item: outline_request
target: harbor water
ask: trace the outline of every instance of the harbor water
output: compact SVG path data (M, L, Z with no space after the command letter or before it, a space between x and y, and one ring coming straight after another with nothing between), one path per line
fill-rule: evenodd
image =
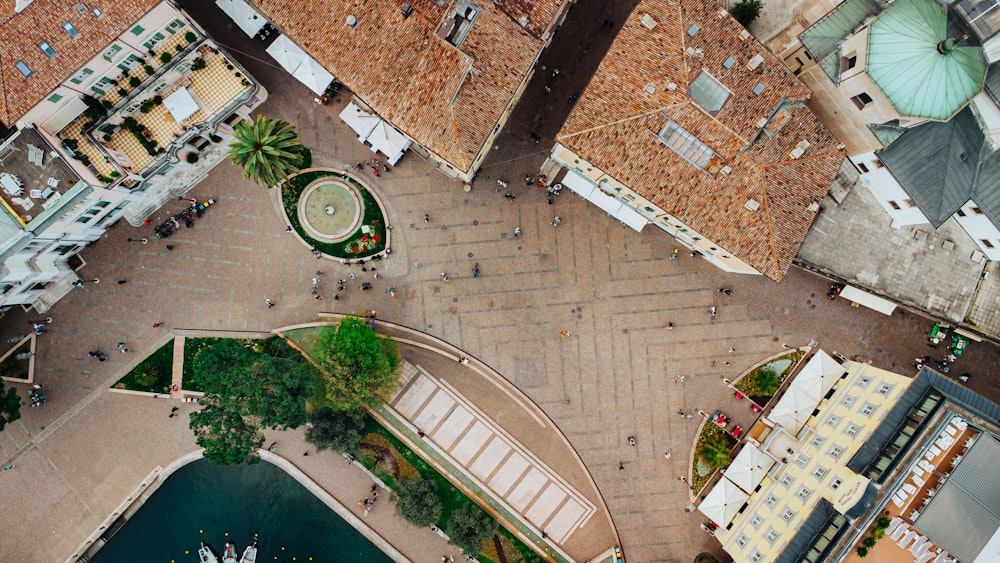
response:
M390 562L388 557L288 474L268 462L225 468L202 459L183 467L170 477L92 560L96 563L114 563L138 561L172 563L197 562L200 541L210 545L221 560L223 546L227 540L235 541L239 553L259 535L258 562L332 562L343 561Z

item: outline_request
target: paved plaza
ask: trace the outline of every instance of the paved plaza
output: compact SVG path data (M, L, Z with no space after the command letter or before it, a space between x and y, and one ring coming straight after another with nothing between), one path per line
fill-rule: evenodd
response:
M128 243L152 232L121 223L83 253L82 278L103 280L74 290L48 312L55 319L38 341L35 376L50 396L46 408L23 410L23 418L0 433L0 456L18 467L1 475L0 502L20 510L0 548L0 560L51 561L64 559L151 472L196 448L185 418L167 419L172 401L107 393L107 387L177 330L217 330L253 334L317 319L320 312L378 312L378 317L439 337L516 384L566 437L597 484L631 561L689 561L701 550L722 555L717 542L699 530L700 517L685 511L691 496L679 477L687 474L697 421L677 416L678 410L736 410L723 378L733 378L766 357L815 339L823 349L870 361L882 368L911 374L912 358L928 353L924 339L932 321L901 309L890 317L826 298L827 280L794 268L780 286L762 277L731 276L688 254L669 260L675 242L652 226L637 234L577 197L565 193L549 204L541 190L511 184L518 198L509 202L482 180L468 193L411 152L390 173L363 177L385 203L392 229L392 256L377 265L381 279L330 260L318 260L285 227L275 195L244 180L240 171L223 162L193 192L194 197L217 200L192 229L181 229L168 242ZM309 92L282 73L247 38L227 47L273 95L260 112L296 124L303 142L313 150L314 165L342 169L373 155L336 116L349 99L344 94L328 106L315 105ZM501 411L509 396L490 388L460 383L462 365L405 349L404 357L455 388L438 383L432 392L469 411L492 401ZM414 560L433 561L449 549L430 532L399 526L385 509L373 512L369 522ZM297 466L333 492L363 487L363 479L326 454L294 459ZM954 370L973 372L970 387L994 399L998 355L991 344L973 344ZM546 446L518 439L475 450L468 463L486 483L508 478L489 465L512 463L519 442L536 454ZM527 142L521 136L534 125L518 114L543 97L534 80L508 134L500 135L498 154ZM517 179L542 163L542 155L493 163L484 174L501 170ZM32 315L11 310L0 325L0 339L26 333ZM279 441L278 455L299 456L306 448L299 430L268 437ZM587 507L569 488L557 488L533 515L546 525L559 517L558 508L543 515L558 493ZM341 301L333 301L335 282L351 273L368 276L351 282ZM500 429L519 424L515 410L490 415ZM442 451L454 452L473 431L471 418L464 432ZM185 204L168 204L150 220L155 225ZM469 447L502 433L486 424ZM311 278L321 269L320 301L311 296ZM561 471L557 476L539 471L548 482L578 482ZM430 434L441 441L452 430L438 422ZM86 354L95 348L110 352L103 364ZM441 413L426 400L413 413ZM124 340L134 352L119 354L112 349ZM516 491L527 476L524 470L507 491ZM360 279L374 283L373 291L359 291ZM481 273L474 280L470 269L478 261ZM723 286L735 290L731 297L716 291ZM529 514L540 497L524 505ZM719 307L714 321L708 307Z

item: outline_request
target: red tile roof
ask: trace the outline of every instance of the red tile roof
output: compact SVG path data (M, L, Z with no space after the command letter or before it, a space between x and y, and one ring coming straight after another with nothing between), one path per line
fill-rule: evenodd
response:
M0 50L0 122L10 125L45 97L61 83L74 73L156 5L161 0L103 0L97 5L105 15L98 18L88 11L83 13L75 8L75 2L64 0L36 0L19 14L0 13ZM38 43L44 39L56 50L56 56L50 60L39 48ZM18 60L25 62L34 73L26 79L14 66ZM61 26L67 20L81 33L74 39Z
M401 2L380 0L316 0L307 3L296 0L256 0L256 4L265 15L384 119L461 170L468 171L528 72L544 43L490 1L474 4L482 9L459 49L437 36L439 25L452 14L429 0L410 0L413 10L408 18L402 17ZM358 25L353 31L344 24L349 14L357 17Z
M816 215L808 206L823 199L845 155L836 139L801 102L810 92L778 59L752 38L742 35L743 28L710 0L646 0L635 9L555 140L770 278L781 281ZM707 167L711 174L697 168L659 140L658 135L670 119L710 147L717 155ZM688 87L703 69L708 72L732 94L713 116L690 98ZM810 143L797 159L790 154L803 141ZM753 212L745 207L751 198L761 205ZM761 61L753 70L747 66L758 54ZM766 133L760 133L760 120L769 120ZM752 93L757 84L764 84L759 95Z

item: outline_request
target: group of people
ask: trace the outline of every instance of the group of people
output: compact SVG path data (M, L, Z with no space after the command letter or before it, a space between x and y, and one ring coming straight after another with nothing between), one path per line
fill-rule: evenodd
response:
M45 394L41 392L42 384L33 384L29 390L29 397L32 401L31 408L37 408L45 405L46 398Z
M372 483L369 496L367 496L358 503L357 508L364 510L364 515L367 516L375 504L379 497L376 483Z

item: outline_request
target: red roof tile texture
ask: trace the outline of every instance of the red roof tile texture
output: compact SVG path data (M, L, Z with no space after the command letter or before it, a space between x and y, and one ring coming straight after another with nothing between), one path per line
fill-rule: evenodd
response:
M845 155L836 139L801 102L811 92L773 55L751 37L713 1L646 0L632 14L557 137L557 141L770 278L779 282L788 269L817 213L808 207L824 198ZM657 136L671 120L717 153L702 171L663 143ZM731 93L719 111L708 112L693 101L688 88L703 70ZM753 212L746 207L751 199L761 205ZM791 153L798 146L805 147L797 157ZM761 120L767 121L767 133L761 131ZM758 84L764 85L759 94L753 93Z
M438 29L452 13L428 0L411 0L412 14L404 18L400 2L381 0L318 0L306 4L296 0L257 0L256 4L264 14L379 115L459 169L468 171L533 65L543 43L490 1L474 4L481 9L459 49L438 36ZM352 30L344 24L348 15L354 15L359 24Z
M63 0L36 0L19 14L3 13L0 22L0 122L10 125L44 98L61 83L109 45L111 41L129 28L157 4L160 0L103 0L99 6L104 15L98 18L89 11L82 12L75 8L75 2ZM49 43L57 53L51 60L37 45L43 40ZM27 79L15 67L16 61L24 61L33 72ZM74 39L62 26L67 20L80 32Z

